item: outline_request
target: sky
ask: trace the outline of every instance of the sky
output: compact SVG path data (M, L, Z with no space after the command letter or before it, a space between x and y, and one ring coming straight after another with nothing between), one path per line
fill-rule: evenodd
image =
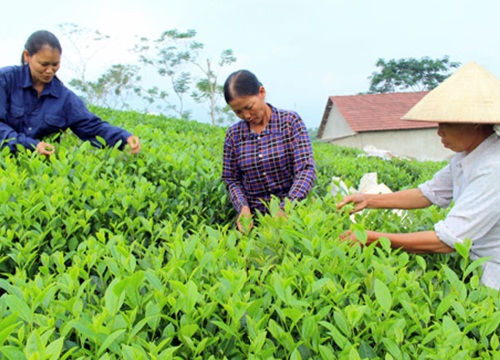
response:
M110 40L86 62L88 78L93 81L112 64L136 62L136 55L130 50L140 37L155 39L165 30L197 30L196 40L205 44L204 56L215 60L223 49L232 49L238 60L218 73L221 84L232 71L247 69L255 73L266 88L268 102L279 108L298 111L309 128L319 127L329 95L351 95L368 91L370 74L377 70L375 64L380 57L385 60L429 57L435 59L448 55L450 60L464 64L473 60L500 79L500 0L421 0L417 1L395 0L254 0L250 1L232 0L54 0L50 2L25 0L8 2L2 5L3 16L0 25L0 35L3 48L0 52L0 67L19 64L21 54L27 39L32 32L42 29L52 31L60 39L63 49L62 65L58 75L66 84L74 77L74 70L65 61L76 54L58 25L72 23L81 28L93 29L110 36ZM193 103L193 115L199 121L210 122L206 109ZM152 79L159 88L164 79Z

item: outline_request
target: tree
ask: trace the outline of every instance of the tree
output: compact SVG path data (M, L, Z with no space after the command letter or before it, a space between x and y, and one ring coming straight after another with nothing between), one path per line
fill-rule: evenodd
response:
M223 50L215 66L209 58L200 59L200 53L205 45L195 40L196 30L181 32L175 29L164 31L155 41L142 36L131 50L139 55L139 65L113 64L95 81L90 81L87 74L88 64L103 47L110 37L102 34L98 31L80 27L74 24L58 25L71 44L70 49L75 60L70 62L77 76L68 83L77 91L88 104L122 109L129 108L129 95L134 95L141 104L147 103L143 110L148 111L148 107L160 104L157 109L172 111L180 118L187 119L191 118L191 110L186 110L185 103L186 97L190 95L198 103L208 102L211 120L214 125L234 122L235 117L228 107L219 104L223 89L218 83L218 78L221 68L235 62L236 58L231 50ZM157 81L158 85L148 87L143 84L143 80L148 74L143 71L148 68L155 71L158 76L169 79L167 84ZM201 76L193 76L192 72L196 69L201 72ZM144 76L139 75L140 71Z
M65 62L67 66L77 77L71 81L79 83L79 89L89 101L92 97L89 91L92 91L87 83L87 70L91 61L100 51L104 49L110 36L103 34L97 30L93 30L89 28L83 28L73 23L65 23L57 25L64 37L68 41L69 47L69 56L65 56Z
M460 63L450 61L448 55L440 59L431 59L427 56L420 59L410 58L397 60L393 59L386 62L384 59L378 59L376 66L381 69L370 76L370 88L369 93L383 93L401 91L409 89L412 91L422 91L431 90L437 86L452 74L449 72L454 68L460 67Z
M177 29L164 31L159 38L155 40L151 40L147 38L140 38L139 43L135 45L134 51L139 54L139 61L144 64L153 67L160 76L169 78L173 92L177 97L177 101L175 102L168 99L168 92L159 90L156 86L148 90L145 99L151 102L158 100L163 101L168 109L172 110L178 114L181 118L189 119L190 112L184 110L184 97L190 89L192 80L191 75L185 68L192 61L197 58L199 50L203 48L203 44L195 41L196 31L191 29L184 32L180 32Z
M84 94L84 99L88 104L117 109L125 109L130 108L128 101L130 94L141 95L141 89L137 84L141 82L141 77L138 73L138 66L132 65L114 64L94 82L88 81L83 81L79 79L72 79L69 84Z
M195 61L192 62L201 70L205 77L199 79L196 84L197 91L193 92L192 96L196 102L201 103L207 101L209 102L209 112L211 119L213 125L228 123L232 123L235 119L234 115L227 106L222 107L218 105L218 100L223 92L223 87L218 84L218 73L212 67L210 59L206 59L206 67ZM233 64L236 60L232 50L228 49L221 52L218 64L219 71L223 66Z
M137 75L139 70L139 66L131 65L115 64L111 66L94 82L89 80L87 72L91 60L104 50L110 40L110 36L103 34L99 31L80 27L72 22L58 25L69 44L69 54L66 61L71 71L76 74L76 78L70 80L68 84L77 91L87 104L113 108L124 109L129 108L128 98L133 94L140 96L141 90L139 86L134 85L140 82L141 76Z

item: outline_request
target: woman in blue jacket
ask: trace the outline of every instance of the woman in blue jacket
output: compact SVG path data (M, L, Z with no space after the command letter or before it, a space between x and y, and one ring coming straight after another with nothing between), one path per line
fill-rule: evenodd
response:
M12 152L16 152L19 145L47 156L53 154L55 149L53 144L42 141L45 136L70 129L81 139L90 141L95 146L101 146L95 136L103 138L110 147L121 141L120 150L127 144L131 147L131 152L134 154L140 151L140 142L138 137L133 135L125 130L109 124L90 112L80 98L70 90L57 78L56 74L60 67L62 48L56 36L49 32L41 30L34 33L29 37L22 55L22 65L5 67L0 69L0 143L2 148L8 146Z

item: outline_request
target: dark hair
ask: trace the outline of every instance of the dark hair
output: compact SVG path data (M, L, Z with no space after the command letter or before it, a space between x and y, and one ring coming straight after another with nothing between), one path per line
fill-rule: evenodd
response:
M256 95L259 93L260 88L262 84L255 75L251 72L247 70L239 70L229 75L224 84L224 95L226 103L230 102L236 98L240 97Z
M27 50L29 55L31 56L39 52L44 45L48 45L52 48L57 49L62 55L62 48L59 41L56 36L52 33L48 31L44 30L39 30L30 35L25 45L25 50ZM21 57L21 61L22 65L25 65L24 54L24 50Z

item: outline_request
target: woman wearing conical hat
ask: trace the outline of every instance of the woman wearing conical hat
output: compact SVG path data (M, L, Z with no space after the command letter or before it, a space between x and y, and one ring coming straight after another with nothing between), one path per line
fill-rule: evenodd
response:
M465 65L428 94L402 118L408 120L438 122L438 133L444 146L456 152L448 165L435 174L433 178L414 189L405 190L389 194L355 194L347 196L337 205L339 209L349 203L355 204L352 213L366 208L381 209L411 209L424 208L433 204L444 207L454 204L445 219L436 223L433 231L426 231L410 233L384 233L373 231L367 231L367 245L382 237L390 239L393 248L401 248L406 251L416 253L452 253L457 243L463 243L466 238L471 240L470 256L473 260L484 257L490 257L483 265L481 281L484 285L500 290L500 185L498 178L500 171L500 80L474 62ZM348 232L342 238L357 242L354 233Z

